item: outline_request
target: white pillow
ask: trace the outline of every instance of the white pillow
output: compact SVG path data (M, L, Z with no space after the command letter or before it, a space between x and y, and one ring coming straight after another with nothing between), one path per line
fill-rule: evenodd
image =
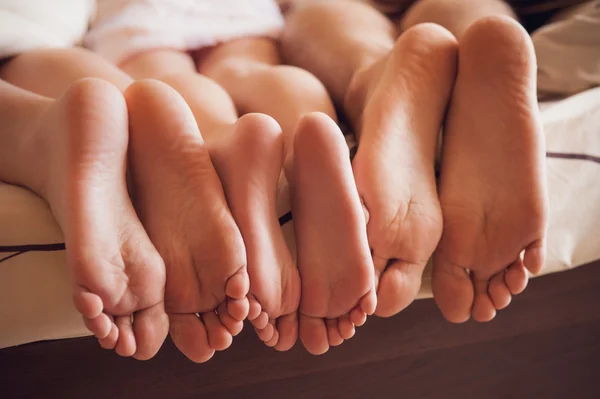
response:
M535 31L532 35L538 61L538 91L543 95L567 96L600 85L600 1L595 0L565 10L556 15L548 24Z

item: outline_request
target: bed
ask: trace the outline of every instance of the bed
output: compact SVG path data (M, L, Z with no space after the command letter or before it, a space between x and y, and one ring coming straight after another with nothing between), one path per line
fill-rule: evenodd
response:
M429 270L425 277L418 301L396 317L386 320L373 319L357 332L357 337L323 357L312 358L297 347L289 353L279 354L262 346L249 330L243 333L230 350L219 354L206 365L192 365L168 341L155 360L144 363L132 361L101 350L85 329L70 301L70 283L64 266L65 258L61 233L44 201L23 188L0 184L0 349L0 397L194 397L202 393L214 397L258 397L265 393L275 396L304 397L370 397L370 389L378 389L374 397L395 397L400 393L436 398L441 392L484 395L484 390L497 387L491 397L507 395L519 386L519 393L542 397L561 397L560 392L580 392L574 397L586 397L581 389L594 389L593 372L600 376L600 363L593 360L600 350L600 241L600 87L560 101L542 103L541 108L547 143L547 165L551 210L548 244L548 257L542 275L552 275L534 280L530 288L493 322L487 325L468 324L456 326L443 322L431 299ZM292 220L288 217L286 184L282 179L279 194L281 222L289 242L293 245ZM530 381L534 378L553 378L543 383ZM412 378L423 383L413 386Z

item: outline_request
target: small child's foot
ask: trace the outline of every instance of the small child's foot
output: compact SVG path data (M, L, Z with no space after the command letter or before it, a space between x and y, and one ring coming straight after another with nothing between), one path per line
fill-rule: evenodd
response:
M544 137L538 114L535 75L535 57L530 39L524 29L513 19L494 17L477 22L465 35L461 43L459 73L451 104L446 127L440 178L440 197L444 220L443 236L435 255L432 284L435 299L443 315L451 322L465 322L471 315L478 321L490 321L498 310L506 307L514 294L521 292L527 284L526 268L535 274L543 266L548 204L545 183Z
M397 41L389 56L355 75L346 96L345 109L360 134L358 151L353 164L357 188L369 216L367 232L374 263L377 288L377 307L375 315L386 317L396 314L413 301L419 291L423 271L439 240L442 228L442 216L437 194L434 167L437 142L447 104L455 78L457 50L456 40L448 31L434 24L422 24L407 30Z
M247 297L249 282L246 266L246 255L241 235L228 208L223 190L191 111L181 96L167 85L157 81L139 81L129 86L125 96L129 107L131 147L129 155L132 173L134 205L149 235L165 262L167 275L165 305L169 317L171 337L178 348L194 362L204 362L211 358L216 350L223 350L230 346L232 339L241 329L249 307Z
M73 84L51 109L39 128L44 134L41 142L56 143L48 154L47 178L51 185L42 190L52 209L64 233L67 250L67 263L73 276L75 287L73 298L76 307L83 316L86 326L97 337L104 348L113 349L122 356L133 356L138 359L148 359L154 356L162 344L168 332L168 322L164 309L165 267L158 253L152 244L136 214L128 194L126 180L126 160L129 134L126 103L120 91L108 83L95 79L84 79Z
M340 129L327 115L314 113L305 116L299 123L294 135L294 151L290 175L290 188L296 240L297 258L301 278L302 292L299 315L300 337L306 349L313 354L325 354L330 345L335 346L354 335L355 325L362 325L375 310L376 304L373 265L367 240L365 217L353 177L348 148Z
M274 120L266 115L249 114L240 118L230 131L222 132L222 136L210 145L210 153L224 188L231 211L243 237L246 248L250 283L250 312L248 316L261 340L269 346L281 351L290 349L297 340L298 328L297 311L300 298L300 283L298 271L287 247L278 219L276 208L277 185L283 163L283 141L280 128Z

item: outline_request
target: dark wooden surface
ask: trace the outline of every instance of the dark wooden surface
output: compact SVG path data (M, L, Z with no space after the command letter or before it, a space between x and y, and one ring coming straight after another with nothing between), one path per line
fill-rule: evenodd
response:
M600 262L573 270L533 280L529 288L491 323L452 325L443 321L431 300L418 301L398 316L385 320L373 318L358 331L354 339L320 357L308 356L298 344L291 352L280 354L261 345L249 329L236 339L231 350L218 354L207 364L195 365L179 354L171 343L167 342L157 357L147 362L122 359L111 353L101 350L92 338L45 342L0 350L0 398L280 398L600 398Z

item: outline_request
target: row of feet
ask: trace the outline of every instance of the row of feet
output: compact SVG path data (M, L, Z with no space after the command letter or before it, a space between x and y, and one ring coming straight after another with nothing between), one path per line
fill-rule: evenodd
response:
M203 362L230 345L248 317L261 341L278 350L289 350L299 337L308 351L318 355L352 337L369 315L391 316L409 305L418 293L425 264L434 255L433 290L440 310L449 321L489 320L527 285L527 269L536 273L543 264L546 212L543 139L531 84L535 64L501 52L486 56L486 36L474 34L470 52L461 53L459 76L422 73L432 67L417 50L412 57L389 57L379 85L365 95L359 150L352 164L344 138L336 124L323 114L309 114L301 120L294 135L293 158L285 161L294 221L296 264L286 244L277 216L277 183L285 160L280 126L266 115L248 114L223 131L220 140L205 144L188 105L171 87L156 81L136 81L124 94L99 79L75 83L53 107L39 128L56 143L47 156L49 189L45 193L66 237L68 263L75 282L74 303L102 347L143 360L154 356L169 332L176 346L193 361ZM438 188L433 171L434 151L425 151L422 139L440 126L451 94ZM394 50L405 55L411 39L403 39ZM420 79L410 80L411 65L421 65ZM441 32L437 38L442 49L446 42ZM437 109L437 117L420 109ZM366 131L384 132L378 136L367 136Z

